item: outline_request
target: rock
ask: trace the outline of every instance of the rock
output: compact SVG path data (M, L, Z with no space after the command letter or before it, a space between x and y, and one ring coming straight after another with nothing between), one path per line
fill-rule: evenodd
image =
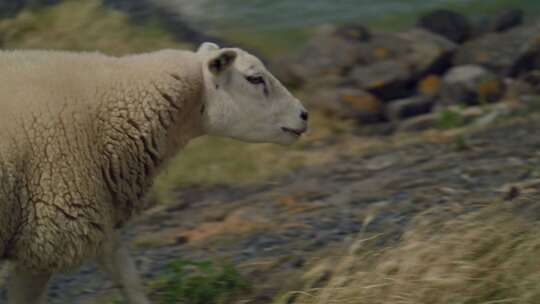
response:
M467 125L473 123L478 119L489 113L490 109L481 107L479 106L472 106L474 107L460 108L452 108L452 111L459 113L459 114L462 118L465 125Z
M409 51L407 55L400 59L408 65L413 77L418 79L429 74L439 74L443 73L450 67L451 59L457 48L456 44L442 37L425 30L419 29L412 29L412 30L396 34L400 38L407 42Z
M373 123L382 121L384 116L384 108L382 102L373 95L363 90L351 88L329 88L320 90L314 92L313 96L307 99L307 103L310 107L319 109L342 118L353 118L357 119L362 123Z
M360 55L359 48L359 41L351 41L352 29L342 31L336 34L337 28L332 26L328 26L323 28L308 41L306 45L299 53L292 56L280 59L278 63L284 67L280 70L278 70L276 76L281 79L287 84L286 80L294 80L303 84L307 83L326 84L330 78L333 81L341 78L346 71L356 64Z
M347 40L364 42L369 40L371 38L371 34L369 30L365 27L361 25L339 25L334 31L334 35L342 38Z
M433 74L431 74L420 80L417 86L417 91L422 94L429 95L434 95L438 93L440 89L442 81L440 76Z
M494 18L491 22L489 30L495 32L502 32L520 25L522 25L524 16L523 10L519 9L512 9L501 13Z
M353 69L350 74L349 77L355 84L384 100L390 100L398 98L402 98L408 96L413 88L413 82L407 66L401 62L393 60L386 61L380 62L367 66L358 66Z
M497 101L504 95L504 85L501 78L497 75L487 70L480 66L470 65L453 67L444 77L440 92L442 105L446 106L458 103L464 103L470 105Z
M408 119L400 123L396 131L399 132L414 132L423 131L434 127L436 121L438 117L436 114L430 113Z
M409 52L408 42L394 33L373 33L369 40L359 44L358 51L358 64L364 66L369 65L383 61L402 57Z
M415 29L400 33L370 33L361 26L328 26L320 29L299 53L293 56L279 60L272 70L285 84L300 86L320 85L324 86L337 85L356 85L360 84L362 89L368 90L384 100L410 96L414 90L414 82L429 74L440 74L448 68L453 54L456 49L456 45L443 37L421 29Z
M408 31L396 33L377 33L367 42L361 44L360 51L359 65L366 66L389 60L395 60L401 62L413 73L415 77L432 73L442 73L448 66L451 56L456 49L456 45L443 37L422 29L412 29Z
M509 107L503 104L501 104L500 103L501 107L491 109L486 113L479 117L474 120L473 125L477 127L485 127L491 125L499 118L508 114L510 111Z
M387 59L371 58L373 63L364 65L361 64L352 69L348 76L348 80L375 95L385 101L408 97L414 94L417 81L431 74L438 74L443 72L448 68L452 55L456 48L455 44L437 35L421 29L414 29L410 31L394 34L393 41L397 43L388 51L384 48L374 48L370 41L369 48L375 54L377 49L382 54L386 52ZM376 41L375 36L371 41Z
M386 114L387 118L391 121L397 121L417 116L431 112L432 109L435 103L435 99L434 96L426 95L419 95L414 97L393 101L389 103L386 110Z
M532 86L538 90L540 90L540 70L534 70L520 75L519 79Z
M468 42L463 45L454 56L453 61L454 65L480 65L492 71L506 76L513 77L538 67L540 59L540 42L539 37L540 29L540 25L534 25L530 26L522 26L500 33L491 33L477 39Z
M462 43L469 37L471 29L469 22L464 16L456 12L448 10L435 10L421 17L418 21L418 26L425 29L442 36L456 43Z
M540 87L536 87L525 81L520 79L513 79L509 78L504 81L506 89L505 98L511 101L516 101L520 100L525 96L529 96L538 94Z

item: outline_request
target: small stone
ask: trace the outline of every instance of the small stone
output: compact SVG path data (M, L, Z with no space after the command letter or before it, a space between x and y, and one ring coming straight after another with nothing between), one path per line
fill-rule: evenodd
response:
M304 257L300 256L295 256L297 257L294 257L290 264L294 268L302 268L305 264L306 261Z
M189 238L187 236L181 235L182 236L178 236L175 240L175 244L177 245L181 245L185 244L189 242Z
M443 78L443 80L440 92L441 98L441 105L446 106L454 104L465 104L472 105L497 101L504 95L504 85L502 79L497 75L480 66L472 65L453 67Z
M419 82L417 90L421 93L424 94L428 95L432 95L436 94L439 90L441 85L441 79L438 75L432 74L430 74L424 78Z
M393 101L388 104L386 113L389 120L393 121L397 121L417 116L431 112L432 109L435 103L435 99L433 96L425 95L419 95L414 97L398 100Z
M522 100L524 96L529 96L538 94L540 92L539 89L540 87L532 85L523 80L519 79L509 79L511 78L505 80L506 93L505 94L505 100Z
M515 187L511 187L509 191L505 194L504 199L506 201L511 201L513 200L519 196L521 191L517 187L513 186Z
M397 129L397 132L415 132L422 131L433 128L437 119L437 115L432 113L426 114L408 119L400 123Z
M384 108L382 102L376 97L370 93L360 89L350 88L343 88L333 89L329 88L317 91L313 91L313 96L307 98L307 102L310 107L320 109L332 115L338 116L342 118L353 118L359 120L363 123L373 123L383 121L383 112Z

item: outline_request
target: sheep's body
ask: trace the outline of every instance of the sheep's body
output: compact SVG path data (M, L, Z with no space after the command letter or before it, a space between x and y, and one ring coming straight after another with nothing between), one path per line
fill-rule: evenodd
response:
M44 304L47 283L52 273L73 268L92 257L120 289L129 304L148 304L133 262L120 239L118 229L140 208L139 204L161 165L191 139L204 134L230 137L246 141L291 144L307 129L308 114L300 103L266 69L259 59L240 49L221 49L215 44L205 43L195 52L165 50L153 53L116 58L94 53L27 51L0 52L0 258L14 261L8 288L8 303L13 304Z
M202 134L201 113L203 86L201 62L195 53L168 50L155 53L116 58L94 53L79 53L36 51L0 52L0 215L0 257L13 260L30 270L47 273L76 267L87 258L96 255L113 230L124 223L137 209L136 204L149 187L152 179L161 163L190 139Z

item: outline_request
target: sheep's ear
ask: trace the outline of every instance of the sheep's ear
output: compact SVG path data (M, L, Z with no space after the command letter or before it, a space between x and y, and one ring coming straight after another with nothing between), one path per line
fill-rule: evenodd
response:
M215 75L217 75L228 69L234 62L237 56L236 52L232 50L225 50L220 52L208 62L208 67L211 72Z
M203 42L199 47L197 52L199 53L204 52L212 51L216 51L220 49L218 45L214 43L210 42Z

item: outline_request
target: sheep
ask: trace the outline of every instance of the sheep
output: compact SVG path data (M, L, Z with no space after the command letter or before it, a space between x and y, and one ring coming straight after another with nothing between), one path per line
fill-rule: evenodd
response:
M53 273L75 269L88 259L95 259L99 267L108 274L121 291L127 302L133 304L149 303L126 247L120 242L119 231L130 218L141 211L141 201L152 185L152 180L168 160L192 139L204 135L225 136L248 142L266 142L286 145L295 142L307 129L308 113L301 103L267 70L258 58L239 48L222 48L212 43L203 43L197 51L165 50L114 58L100 53L79 53L63 51L21 50L0 52L0 212L0 257L13 265L8 286L8 303L13 304L46 303L47 282Z

